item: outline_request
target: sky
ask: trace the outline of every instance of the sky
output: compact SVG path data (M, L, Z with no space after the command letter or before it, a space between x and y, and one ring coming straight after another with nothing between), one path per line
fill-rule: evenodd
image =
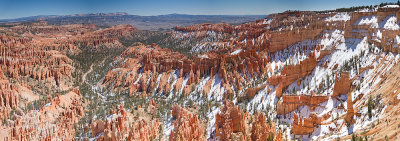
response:
M366 5L375 5L384 2L397 2L397 0L0 0L0 19L9 19L32 16L43 15L64 15L75 14L102 13L125 12L134 15L140 15L144 16L155 15L160 15L176 13L181 14L204 15L264 15L281 12L288 10L329 10L346 7Z

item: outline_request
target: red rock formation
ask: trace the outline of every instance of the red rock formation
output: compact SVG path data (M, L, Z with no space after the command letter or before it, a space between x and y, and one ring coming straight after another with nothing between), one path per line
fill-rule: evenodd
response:
M293 123L292 132L293 134L298 135L304 135L312 133L314 131L314 127L316 127L322 124L322 120L323 121L329 118L330 116L331 115L327 114L322 117L319 117L315 114L311 114L310 113L309 118L304 118L298 117L297 113L294 113Z
M117 109L115 113L111 116L111 120L103 122L104 121L96 121L91 124L93 138L94 136L100 133L104 133L104 135L99 137L97 140L103 141L128 139L129 140L142 140L149 141L159 136L160 123L157 118L152 120L144 118L135 119L131 113L125 111L125 110L121 104Z
M306 95L299 95L301 96L293 95L284 95L282 101L278 102L277 109L277 114L281 114L280 115L289 113L295 110L301 106L305 106L304 105L308 106L312 109L313 109L318 106L319 106L320 103L326 102L329 98L328 96L324 96Z
M228 100L224 100L224 105L220 112L216 114L216 136L220 138L218 139L225 140L229 140L238 135L241 140L245 140L246 138L247 133L245 125L245 120L247 116L247 113L243 113L240 109L239 107L233 105L233 102L232 102Z
M153 138L153 139L159 136L159 131L160 125L159 127L160 122L158 120L154 120L150 122L146 122L145 120L141 120L133 125L134 129L135 130L131 130L128 137L128 140L149 140Z
M199 120L195 114L191 113L185 109L180 107L181 106L173 106L172 109L172 113L174 120L175 118L174 125L174 129L171 133L169 139L174 141L181 140L193 140L198 141L202 140L205 141L206 139L204 132L205 128L203 122Z
M269 40L270 36L269 32L267 28L268 24L263 24L263 20L258 20L260 21L252 22L248 23L239 25L231 26L227 24L219 23L221 24L202 24L185 27L175 27L175 31L173 36L178 37L177 39L182 37L187 38L187 37L194 38L207 38L210 31L213 31L221 37L223 37L218 39L218 44L214 44L213 42L202 42L204 48L208 48L212 50L216 50L225 52L233 51L233 50L242 48L249 49L253 49L262 50L266 49L269 45ZM191 34L187 34L188 31Z
M116 25L118 26L113 26L109 28L102 29L96 30L81 31L80 34L76 34L71 38L61 40L57 41L57 44L62 48L67 48L72 49L74 45L86 47L84 48L88 49L109 48L118 47L122 47L121 43L119 42L119 38L124 37L128 37L132 35L130 34L136 30L136 29L130 25Z
M257 75L261 75L266 72L266 67L265 67L267 60L264 55L258 54L255 50L243 51L236 55L226 55L208 54L209 58L197 58L189 59L185 56L181 54L158 46L153 44L154 45L148 46L142 45L130 48L124 52L122 58L118 58L121 64L118 69L114 69L108 72L103 81L103 85L114 81L114 88L119 87L129 90L130 95L135 95L136 92L155 92L154 85L159 74L162 74L161 80L158 88L158 92L169 92L172 88L166 84L173 83L168 81L168 78L174 70L179 70L178 80L173 91L180 91L183 85L184 90L184 94L188 94L191 90L193 84L199 83L200 79L208 75L212 78L218 73L221 79L221 84L227 84L228 89L230 84L239 89L243 78L239 73L243 74L247 73L253 76ZM183 77L187 75L189 76L186 84L182 85ZM145 78L150 75L152 76L149 80ZM140 80L135 84L132 83L138 79ZM125 81L122 81L123 76L125 76ZM206 95L208 92L206 89L205 91ZM231 68L228 71L227 68ZM143 69L143 72L139 71ZM141 78L138 78L141 74Z
M353 108L352 94L350 93L348 93L347 96L347 113L345 117L345 120L348 125L354 124L355 122L354 117L353 119L355 112Z
M246 98L252 99L258 91L259 91L265 88L266 87L268 86L264 84L265 85L262 85L258 87L253 88L249 88L247 89L247 93Z
M40 81L43 80L53 80L57 86L63 85L63 81L69 78L74 70L72 66L72 61L65 55L66 51L70 53L79 50L76 46L98 46L106 44L111 47L120 45L118 38L120 37L129 36L136 29L129 25L121 25L103 29L97 30L94 25L76 25L54 26L48 26L36 25L27 27L23 26L16 26L15 28L3 29L7 33L33 32L42 35L30 34L27 36L7 36L0 33L0 68L12 78L18 78L21 76L27 76Z
M293 120L293 124L292 133L296 135L305 135L313 132L314 130L314 124L312 120L313 119L307 118L302 118L304 119L300 118L300 120L298 116L295 112Z
M18 89L17 88L15 85L9 83L9 82L5 77L0 68L0 118L10 117L9 116L9 112L12 111L10 110L17 107L19 103Z
M205 23L206 24L193 25L185 27L181 27L177 26L174 28L176 31L190 32L201 31L214 31L218 33L220 32L225 33L232 33L234 32L234 28L228 24L224 23L213 24Z
M52 101L50 106L46 106L38 111L35 110L27 112L26 114L19 115L15 114L16 119L12 121L8 121L7 127L0 129L0 134L1 140L73 140L75 137L75 133L74 124L78 122L79 117L83 115L83 108L81 102L81 97L74 92L70 92L64 95L55 97Z
M340 95L341 94L348 94L350 91L350 85L351 87L350 83L349 74L347 73L341 73L341 76L340 81L337 77L337 75L335 75L335 81L332 97L336 97Z
M269 52L275 52L283 49L300 41L303 41L309 39L316 39L321 35L323 30L328 30L333 26L327 26L326 22L321 20L330 15L327 14L317 14L312 12L304 11L289 11L282 13L276 14L272 14L267 17L267 19L272 19L270 24L271 36L271 43L269 47Z
M265 115L262 113L258 113L255 115L255 119L253 121L251 131L251 140L256 141L265 141L269 139L278 140L282 140L280 135L279 137L278 135L276 135L281 133L277 133L276 130L275 123L271 123L272 126L271 126L267 123Z
M298 30L280 31L272 32L271 35L271 44L269 48L269 51L272 52L276 52L284 49L291 45L295 44L295 43L309 39L315 39L319 36L316 35L320 35L324 29L325 28L318 28L312 29L306 28L308 29L303 28L302 30Z
M105 127L105 123L103 121L99 120L97 120L93 121L93 122L90 127L91 127L92 131L92 136L95 136L100 133L104 132Z
M38 49L31 48L27 47L27 48L22 47L20 48L12 48L6 49L7 59L0 60L0 67L8 73L11 78L17 78L21 76L28 76L34 79L39 80L47 80L49 79L54 80L55 84L60 85L61 78L70 76L73 69L71 65L72 61L67 57L59 52L55 51L49 51Z
M297 80L300 79L304 78L312 73L313 69L317 66L317 60L315 57L314 53L310 53L308 58L307 59L300 62L300 64L296 65L291 65L284 67L284 68L281 73L283 75L279 76L274 76L267 79L269 84L275 85L279 83L280 84L278 88L277 86L276 93L276 97L278 97L282 96L282 91L288 86Z

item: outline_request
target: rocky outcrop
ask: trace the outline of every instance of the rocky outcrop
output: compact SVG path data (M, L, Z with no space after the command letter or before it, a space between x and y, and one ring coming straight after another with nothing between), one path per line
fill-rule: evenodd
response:
M271 35L271 44L269 48L269 51L273 53L284 49L291 45L295 44L295 43L309 39L314 40L312 39L317 39L324 29L325 28L320 28L310 29L306 28L308 29L297 30L281 31L272 32Z
M153 119L152 121L141 120L133 124L133 129L131 129L128 136L128 140L150 140L155 138L159 136L160 123L157 119Z
M351 82L349 78L349 73L344 73L344 72L339 76L341 76L339 80L337 77L337 75L335 75L335 81L332 97L336 97L342 94L348 94L350 91L351 85L350 81Z
M276 92L276 97L281 97L283 89L284 89L288 86L294 82L299 79L302 79L311 74L314 69L317 65L317 60L314 53L310 53L307 59L300 62L300 64L294 65L289 65L285 67L282 71L280 76L273 76L267 79L268 83L272 85L274 85L281 84L277 87Z
M264 84L259 86L258 87L250 88L247 89L247 93L244 97L243 95L243 98L252 99L258 92L268 86Z
M254 119L252 124L251 133L251 140L256 141L276 140L278 141L282 140L280 133L280 131L277 131L275 125L275 123L267 123L265 115L262 113L256 113L258 114L254 115Z
M224 104L224 105L220 112L216 114L216 136L221 140L230 140L234 137L238 137L241 140L246 140L246 137L247 133L245 125L245 121L247 117L247 113L242 112L239 107L235 106L232 101L226 100L225 99Z
M232 55L228 55L208 54L209 58L203 58L195 57L190 59L183 55L165 48L161 48L154 44L150 46L142 45L130 48L124 52L121 58L117 58L121 65L117 66L119 69L114 69L108 72L102 83L104 85L115 81L113 88L119 87L124 89L128 89L130 95L134 95L138 92L149 93L157 92L162 93L166 93L171 91L180 92L183 87L185 95L191 92L192 84L198 84L203 77L211 76L210 82L217 75L221 80L222 85L227 84L227 88L233 87L239 89L242 87L243 79L248 79L246 75L239 75L242 74L250 74L250 76L263 75L266 71L266 66L267 58L264 56L252 50L247 51L243 51L238 54ZM177 83L173 86L169 85L174 82L167 79L174 74L177 76ZM161 76L161 84L156 90L156 81L158 76ZM186 83L182 84L183 80L188 75L188 79ZM204 94L208 94L207 90Z
M9 113L11 110L12 109L17 107L19 103L18 88L14 85L9 83L9 82L5 77L3 73L0 68L0 118L4 118L9 117Z
M59 95L52 99L50 105L44 107L38 111L34 110L30 111L25 114L21 112L18 114L13 115L15 118L15 120L9 120L6 127L1 129L0 136L2 140L68 140L73 140L75 137L75 133L74 124L77 123L80 116L83 116L83 109L80 95L73 92L69 92L68 94L63 95Z
M103 141L111 141L127 139L128 140L143 140L148 141L157 138L159 135L160 122L156 119L151 119L136 117L136 118L130 113L125 110L122 105L119 105L115 112L111 111L112 115L110 115L110 120L103 121L99 120L95 121L91 124L92 136L93 138L101 133L105 133L96 139L98 140Z
M309 39L311 40L319 38L323 30L329 30L331 26L328 26L329 24L321 20L331 15L327 14L318 14L313 12L305 11L287 11L287 12L276 14L272 14L267 17L267 19L271 19L270 23L271 37L271 43L269 47L269 52L274 52L285 49L289 46L294 44L300 41L303 41Z
M281 115L290 113L291 112L297 109L301 106L308 106L312 109L316 108L320 104L327 101L330 98L327 96L307 95L299 95L301 96L295 95L285 95L281 96L283 97L282 101L279 101L277 107L277 114Z
M85 33L77 38L71 41L80 45L78 46L84 46L90 49L104 48L121 47L122 47L121 43L119 42L119 38L126 37L130 37L131 35L136 29L130 25L118 25L107 28Z
M345 120L348 125L351 125L355 123L355 119L354 118L355 112L353 106L352 94L350 93L348 93L347 96L347 113L345 117Z
M213 31L219 33L219 32L226 33L232 33L234 32L234 28L230 25L226 23L222 23L214 24L205 23L205 24L194 25L183 27L176 26L174 29L177 31L187 32L204 31Z
M300 118L300 120L298 116L295 112L293 119L293 124L292 133L296 135L304 135L312 133L314 130L314 124L312 119L310 118Z
M328 114L326 114L321 117L318 117L315 113L311 113L308 118L303 117L299 117L297 113L294 113L292 129L292 133L296 135L303 135L310 134L314 132L314 128L319 126L323 123L321 122L326 120L331 116Z
M180 107L181 106L173 106L172 109L172 113L174 121L174 127L173 132L171 129L169 140L177 141L192 140L201 141L205 141L206 139L204 132L205 129L204 124L201 120L198 119L196 114L191 113L185 109Z
M71 79L71 73L75 70L72 66L72 61L66 56L56 51L37 50L27 47L29 48L10 48L6 49L7 55L6 59L0 61L0 67L12 78L29 77L36 80L41 81L45 80L50 81L54 85L61 86L64 81Z

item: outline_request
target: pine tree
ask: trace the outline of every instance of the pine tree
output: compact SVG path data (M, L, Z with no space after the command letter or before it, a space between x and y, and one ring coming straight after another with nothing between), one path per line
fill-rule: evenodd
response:
M372 116L372 103L373 105L371 97L369 97L368 102L368 115L370 119Z
M355 134L353 132L352 137L352 141L357 141L357 138Z

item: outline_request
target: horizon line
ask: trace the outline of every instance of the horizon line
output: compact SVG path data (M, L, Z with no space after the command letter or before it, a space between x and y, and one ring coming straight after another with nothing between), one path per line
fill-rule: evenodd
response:
M9 20L15 20L19 19L35 17L46 16L59 16L57 17L66 16L82 15L99 14L111 14L126 13L126 15L135 16L149 17L154 16L174 15L181 15L198 16L266 16L271 14L191 14L173 13L166 14L150 15L145 15L133 14L126 12L99 12L97 13L84 13L66 14L57 14L51 15L53 14L45 15L37 15L25 16L13 18L8 18L0 19L0 21ZM270 13L273 14L277 14L275 13ZM125 16L123 15L118 15L121 16ZM289 11L291 10L287 10L285 11ZM278 12L276 13L280 13L282 12Z

